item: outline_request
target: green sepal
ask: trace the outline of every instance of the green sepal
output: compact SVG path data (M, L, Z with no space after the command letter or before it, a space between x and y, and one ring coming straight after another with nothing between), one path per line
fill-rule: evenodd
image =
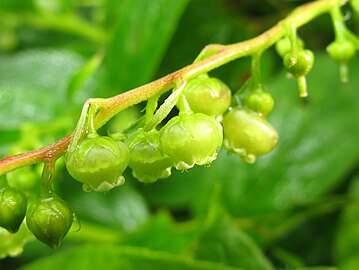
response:
M243 102L245 107L261 116L266 116L273 110L274 104L274 100L272 96L267 92L264 91L262 87L258 86L255 90L246 97Z
M355 45L350 41L346 40L336 40L327 46L327 51L330 57L337 62L341 64L347 64L350 59L355 55L356 49Z

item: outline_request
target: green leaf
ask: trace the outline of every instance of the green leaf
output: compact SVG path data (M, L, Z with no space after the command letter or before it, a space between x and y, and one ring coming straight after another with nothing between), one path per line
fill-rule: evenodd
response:
M359 177L357 176L350 185L349 190L349 195L351 199L352 199L344 209L340 221L337 236L336 234L335 253L337 262L341 270L359 269L359 203Z
M264 256L259 248L246 233L236 227L231 219L220 210L220 214L216 213L206 225L195 249L195 257L198 259L219 262L230 266L241 267L244 269L262 270L273 269L272 265Z
M157 252L142 248L137 248L121 246L101 245L84 245L77 248L67 250L63 252L34 262L20 268L22 270L40 270L44 269L60 270L64 269L69 270L86 270L90 269L113 270L117 269L136 270L156 270L160 269L183 270L240 270L240 268L227 267L219 264L195 260L182 256L177 256L162 252Z
M68 84L67 93L67 97L71 100L76 92L78 92L84 84L96 71L102 62L103 58L103 53L104 52L100 51L88 60L78 71L73 74Z
M113 7L119 9L115 16L118 18L112 40L108 46L106 58L106 63L110 86L121 91L127 90L145 83L149 81L153 76L167 47L171 37L175 30L179 19L188 1L189 0L125 0L120 2Z
M66 179L72 183L66 187L62 186L63 194L62 198L66 200L73 208L78 218L85 221L105 225L112 228L126 232L133 232L148 219L149 213L146 203L141 195L128 184L114 189L107 193L100 193L96 192L86 193L81 190L81 185L73 179ZM73 192L71 193L65 192L69 189L74 190L74 185L77 185L77 193Z
M23 250L24 246L29 240L32 237L30 232L27 228L25 224L23 223L20 228L18 232L14 234L11 233L1 227L0 228L0 259L2 259L9 256L17 256L21 254Z
M5 10L10 10L19 12L20 11L24 11L33 9L33 1L31 0L18 1L8 0L2 0L0 3L0 9Z
M136 232L129 234L127 238L123 243L125 245L143 247L150 248L151 250L162 251L178 254L184 250L198 237L199 229L196 225L192 227L193 223L177 223L165 212L161 212L154 216L143 226L139 228Z
M0 158L4 157L9 151L9 145L15 143L19 138L20 137L19 132L18 130L1 130L0 133Z
M69 0L57 0L51 1L35 0L33 2L37 10L44 13L46 12L51 13L61 13L70 12L74 10L75 3L73 1Z
M293 270L338 270L340 269L334 266L315 266L313 267L304 267L296 268Z
M0 129L14 129L18 128L25 122L29 122L36 123L52 121L61 114L69 110L71 104L68 103L66 97L66 90L69 77L78 69L82 66L84 59L76 53L63 50L42 49L44 50L29 50L6 56L0 56Z

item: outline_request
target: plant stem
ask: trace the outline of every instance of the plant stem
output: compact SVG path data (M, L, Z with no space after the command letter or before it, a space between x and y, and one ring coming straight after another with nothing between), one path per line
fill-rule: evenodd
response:
M3 158L0 162L0 175L2 175L12 171L21 167L27 166L38 163L43 162L50 160L55 160L65 153L72 137L72 134L70 134L65 137L54 143L45 147L28 152L24 153Z
M340 9L340 8L339 4L337 7L332 9L330 13L334 29L335 37L338 40L345 40L345 30L346 28L344 23L344 19Z
M46 198L53 192L52 185L51 186L54 176L55 169L54 167L55 165L53 160L49 160L51 161L45 162L45 163L42 174L41 179L40 197L43 199Z
M186 85L186 81L183 81L165 101L161 106L156 112L154 116L152 117L150 121L148 121L144 127L144 131L150 131L155 128L156 128L157 125L161 123L170 112L177 103L183 90Z
M319 0L314 2L305 4L297 8L287 17L265 32L258 36L252 39L237 43L228 45L208 45L201 53L202 56L196 62L166 76L152 82L111 98L103 99L103 107L97 114L94 120L94 124L96 129L101 127L117 114L125 109L176 87L176 82L190 79L219 67L231 61L245 56L249 56L259 52L263 52L286 34L285 26L289 23L295 27L298 28L309 22L324 13L330 13L333 8L345 4L348 0ZM53 144L40 149L18 155L7 157L0 161L0 175L4 174L21 167L53 159L54 160L64 154L71 140L72 134Z
M255 85L261 85L262 80L261 77L261 70L260 65L261 67L260 61L261 63L261 57L262 53L260 52L257 53L252 55L251 72L252 73L251 75L253 79Z

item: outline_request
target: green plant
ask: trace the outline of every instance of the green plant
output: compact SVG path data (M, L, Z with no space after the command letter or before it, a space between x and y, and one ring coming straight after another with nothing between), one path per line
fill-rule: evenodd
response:
M112 256L125 258L112 263L118 267L155 267L159 264L174 269L274 269L273 265L299 267L305 265L283 245L275 245L299 224L320 213L346 207L349 201L342 197L327 205L322 195L339 182L337 173L346 171L358 155L357 148L350 146L357 133L347 129L357 110L353 102L355 94L344 93L337 101L346 104L342 114L335 115L336 103L331 99L326 100L322 90L326 80L313 80L313 93L309 98L309 108L298 108L299 100L287 102L292 85L282 82L278 89L286 88L284 94L277 92L276 86L267 87L266 68L276 61L270 49L274 44L288 73L297 79L300 97L308 96L307 82L316 66L325 66L319 53L313 53L304 33L300 39L297 32L300 28L326 12L331 15L335 36L327 48L328 55L338 63L341 81L348 82L348 67L359 46L359 39L346 27L342 8L349 8L344 0L321 0L299 7L270 29L252 39L229 45L214 44L206 46L192 64L150 83L139 86L150 79L172 31L187 1L171 1L172 9L165 8L167 1L128 0L118 3L107 0L105 7L84 3L30 1L23 6L16 1L6 1L0 6L2 26L0 44L4 50L12 50L18 42L32 42L21 36L24 25L75 35L79 40L67 41L73 52L79 51L90 60L75 64L71 71L61 70L57 84L66 80L66 88L48 95L46 106L33 107L9 105L14 97L2 88L1 80L11 76L0 77L0 100L9 112L22 108L32 124L15 123L5 118L14 128L19 139L8 153L16 154L0 160L0 173L8 182L2 190L20 188L23 206L28 199L30 207L15 207L16 213L0 225L5 228L0 233L0 256L17 255L32 236L52 247L58 247L67 233L71 245L77 246L84 242L112 244L104 249ZM322 140L345 137L345 142L337 147L351 153L350 158L330 158L337 152L328 146L328 154L319 151L317 142L302 146L301 139L314 137L320 128L331 126L333 119L343 116L333 132L327 130ZM238 75L228 80L216 69L247 55L251 61L250 78L243 77L238 85ZM185 207L192 218L181 228L182 223L169 219L168 213L181 220L176 211ZM44 144L69 132L85 98L80 117L74 132L56 142L40 148ZM225 148L252 164L257 157L275 151L250 167L222 149L222 142ZM79 233L71 233L74 211L84 223ZM306 178L319 171L325 183L319 188ZM105 195L85 194L75 191L78 184L72 177L83 184L83 191L109 192ZM74 13L76 5L91 18L92 25ZM325 174L324 164L334 167L334 160L339 160L336 173ZM40 81L46 81L48 68L42 69L43 61L37 56L43 76ZM135 184L133 177L144 183L152 183L160 179L170 178L151 185ZM75 266L58 264L60 268L75 267L82 259L70 260ZM3 139L12 142L12 131L5 131ZM90 245L82 248L91 255L97 248ZM332 114L323 113L320 108L329 104ZM94 79L99 89L95 90L86 85ZM113 89L129 89L133 90L114 95ZM260 249L267 251L274 259L271 263ZM230 66L237 75L244 66ZM168 212L149 211L158 207L168 208ZM176 255L181 252L189 254L184 261ZM65 62L68 67L74 58L71 54ZM164 235L164 243L158 242L157 235ZM3 207L4 217L9 215L9 208ZM45 269L46 260L38 264ZM82 47L83 39L91 42ZM287 168L286 172L279 172L280 167ZM105 98L89 98L92 96L113 97ZM144 49L136 52L141 43ZM177 170L188 171L177 175ZM149 28L139 30L138 25ZM26 211L26 224L22 221ZM21 57L19 67L24 65Z

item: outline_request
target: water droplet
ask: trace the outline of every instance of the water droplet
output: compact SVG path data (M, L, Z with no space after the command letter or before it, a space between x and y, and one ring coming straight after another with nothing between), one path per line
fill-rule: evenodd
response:
M223 118L223 115L220 115L216 117L216 119L218 122L222 122Z

